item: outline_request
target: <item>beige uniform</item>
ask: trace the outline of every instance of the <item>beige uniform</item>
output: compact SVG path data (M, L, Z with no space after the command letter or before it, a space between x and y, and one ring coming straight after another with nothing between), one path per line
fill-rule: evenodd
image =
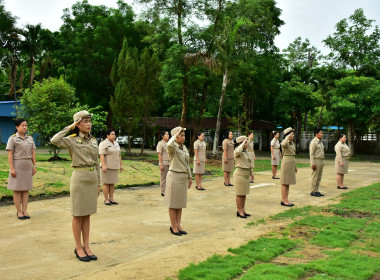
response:
M106 139L102 141L99 145L99 155L104 155L107 170L105 173L101 171L101 179L103 184L116 184L118 181L118 173L120 169L120 155L121 153L119 144L115 141L113 143L106 138Z
M338 174L346 174L348 173L349 159L350 154L350 150L347 144L340 141L337 141L339 142L335 145L334 149L336 153L335 164L335 172ZM340 165L340 163L343 163L343 166Z
M162 140L159 142L158 143L156 149L157 153L160 153L162 158L162 160L163 170L160 170L160 183L161 193L165 194L166 184L167 175L169 170L169 165L170 165L168 153L167 148L167 142L166 142Z
M13 162L14 168L16 172L16 177L12 177L9 171L8 184L7 188L10 190L19 191L25 191L33 189L33 170L32 155L32 151L36 149L32 136L26 135L24 139L17 133L9 138L7 143L6 150L13 152Z
M176 134L170 138L167 145L167 149L169 156L170 163L169 170L167 177L167 183L166 187L164 203L167 207L177 209L186 208L187 204L187 192L189 180L192 176L189 163L190 157L187 148L183 144L181 148L176 141Z
M247 149L250 155L251 159L251 164L252 168L254 168L255 156L254 148L254 144L253 140L248 140L247 145Z
M273 148L273 153L271 157L271 165L276 166L278 166L280 162L280 143L278 139L274 138L271 141L271 145ZM273 154L275 157L274 161L273 159Z
M286 137L281 143L283 158L281 164L281 184L286 185L291 185L296 184L296 163L295 159L296 149L295 144Z
M324 153L324 146L323 142L316 137L310 142L309 148L310 160L310 164L311 166L315 165L317 170L313 170L311 176L311 192L318 192L322 176L323 170L324 165L323 160L325 156Z
M64 137L70 130L70 128L66 127L51 139L51 143L59 147L67 148L72 159L72 166L74 170L71 177L70 186L71 209L73 216L86 216L96 213L97 209L97 196L98 188L101 184L98 154L98 145L96 139L93 137L88 138L83 135L78 135L74 134L66 137Z
M222 143L223 151L226 151L227 157L227 163L225 163L225 159L223 154L222 167L222 168L224 172L232 172L234 168L234 142L233 140L225 139Z
M198 158L200 162L200 165L197 164L197 160L196 156L194 156L193 173L198 174L204 174L205 172L206 153L206 144L204 141L200 141L199 139L194 142L194 150L197 150L198 154Z
M234 172L233 177L235 189L235 195L246 195L250 193L250 176L253 174L252 171L251 155L248 151L243 149L243 142L234 150L235 164L236 168Z

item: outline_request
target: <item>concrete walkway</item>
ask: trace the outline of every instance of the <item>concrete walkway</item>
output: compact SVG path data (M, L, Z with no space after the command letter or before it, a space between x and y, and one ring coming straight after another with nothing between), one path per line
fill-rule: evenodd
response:
M98 213L91 217L91 249L98 256L98 260L87 263L79 262L73 253L74 243L71 228L70 206L68 197L30 202L28 211L31 216L30 220L21 221L16 218L16 211L13 205L0 206L0 279L163 279L176 276L177 271L192 262L200 262L214 254L226 254L229 247L237 247L285 224L281 221L273 222L255 227L246 227L247 223L289 209L280 206L280 181L271 179L271 172L258 172L255 177L255 182L247 199L246 210L253 215L248 219L238 219L236 215L234 188L223 186L223 178L218 178L205 181L204 186L207 190L203 192L196 191L193 185L188 194L188 208L183 211L182 227L190 234L180 237L169 234L169 220L167 210L163 205L158 186L117 190L115 198L120 204L116 206L105 206L101 195L98 201ZM310 168L300 168L297 178L297 185L291 186L290 199L297 207L309 205L325 205L334 202L334 198L345 191L337 190L336 185L333 161L329 160L325 162L324 173L320 190L326 197L318 198L310 196ZM349 174L345 177L345 185L352 190L380 181L380 164L367 162L351 162Z

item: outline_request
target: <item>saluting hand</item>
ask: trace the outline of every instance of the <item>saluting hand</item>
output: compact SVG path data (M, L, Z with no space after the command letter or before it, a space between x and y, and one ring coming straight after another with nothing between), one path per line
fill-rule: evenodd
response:
M81 122L82 118L79 119L69 126L70 129L72 130Z

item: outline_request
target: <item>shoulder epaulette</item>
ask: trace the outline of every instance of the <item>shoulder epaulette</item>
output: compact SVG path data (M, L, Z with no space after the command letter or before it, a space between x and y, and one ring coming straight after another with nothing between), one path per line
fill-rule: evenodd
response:
M74 134L70 135L70 137L74 137L78 135L77 134Z
M14 134L10 137L12 137L16 136L16 134Z

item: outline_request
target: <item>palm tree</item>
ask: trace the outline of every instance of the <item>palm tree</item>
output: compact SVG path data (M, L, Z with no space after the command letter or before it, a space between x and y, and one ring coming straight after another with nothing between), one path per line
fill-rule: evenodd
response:
M41 24L33 25L27 24L22 32L23 37L24 35L24 39L22 42L22 49L29 57L29 66L30 70L29 87L31 91L35 75L35 70L36 58L38 54L39 56L41 49L41 30L42 32Z

